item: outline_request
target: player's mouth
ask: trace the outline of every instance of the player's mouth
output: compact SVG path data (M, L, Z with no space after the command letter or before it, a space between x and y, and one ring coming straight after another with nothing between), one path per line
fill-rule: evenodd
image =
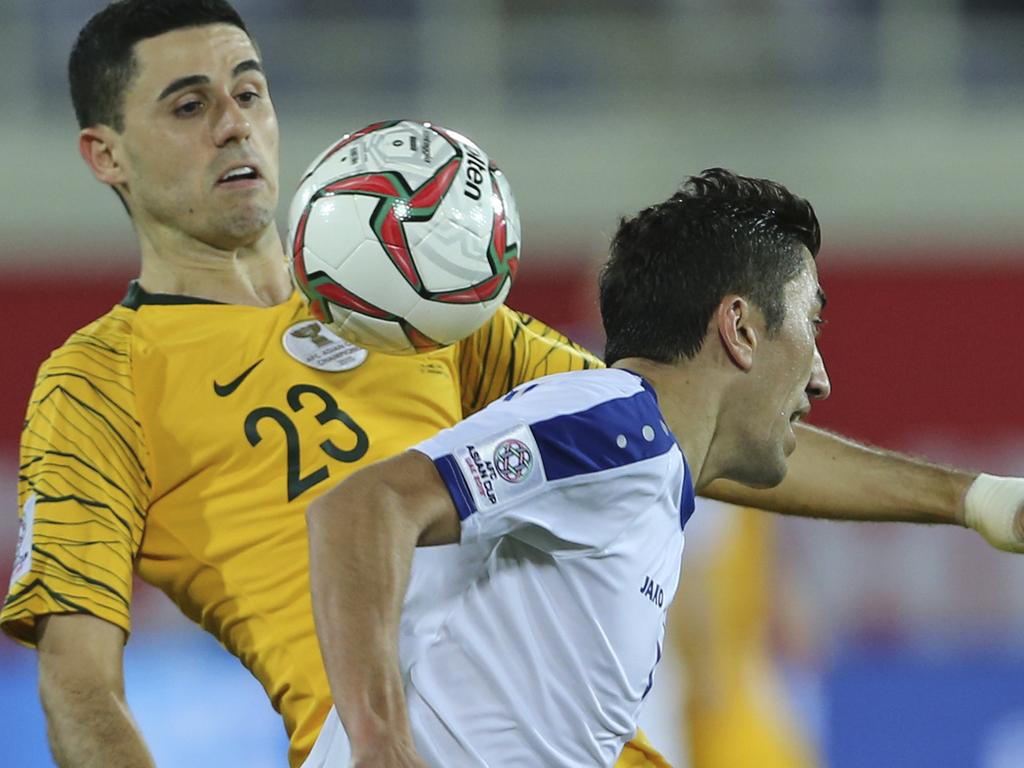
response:
M238 164L224 171L217 179L216 186L223 188L238 189L243 189L252 187L258 185L262 180L262 175L258 166L254 164Z
M790 424L795 424L801 421L810 411L810 405L804 406L796 410L791 414L790 419Z

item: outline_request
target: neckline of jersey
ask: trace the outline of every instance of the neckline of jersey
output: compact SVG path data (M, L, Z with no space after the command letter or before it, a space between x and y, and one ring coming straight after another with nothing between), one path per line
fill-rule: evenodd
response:
M132 309L137 309L144 305L175 305L208 304L217 305L225 303L218 301L196 297L182 295L159 293L151 293L142 288L138 280L131 280L127 292L120 305Z
M649 393L657 405L658 403L660 411L660 406L657 393L652 384L642 375L630 369L622 367L624 368L616 368L616 370L621 370L632 375L640 380L641 385L644 390Z

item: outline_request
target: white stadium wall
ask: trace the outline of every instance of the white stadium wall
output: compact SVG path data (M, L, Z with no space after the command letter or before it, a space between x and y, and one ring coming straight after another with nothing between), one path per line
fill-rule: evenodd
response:
M524 230L524 268L530 268L530 250L600 257L619 216L668 196L685 175L716 165L780 180L813 202L821 218L826 249L837 244L919 250L935 244L986 247L1024 242L1024 218L1019 216L1024 176L1024 109L948 112L927 108L822 112L821 105L809 104L798 110L775 106L756 113L673 110L575 115L515 116L497 121L451 108L437 108L430 117L476 138L508 173L520 204ZM0 126L0 143L8 154L0 183L0 208L3 212L0 270L22 267L26 254L57 262L73 259L77 250L110 250L122 259L131 258L132 232L118 201L95 182L78 156L72 117L63 113L45 125L5 117ZM340 135L381 117L368 112L304 119L282 108L282 199L287 200L307 162Z

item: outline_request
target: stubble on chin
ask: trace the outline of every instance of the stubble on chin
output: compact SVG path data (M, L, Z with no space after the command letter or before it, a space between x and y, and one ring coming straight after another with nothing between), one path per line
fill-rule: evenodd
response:
M213 230L219 233L226 241L230 241L242 247L254 244L263 236L274 221L274 215L273 210L265 207L254 207L244 210L233 211L223 214L215 221L211 222Z

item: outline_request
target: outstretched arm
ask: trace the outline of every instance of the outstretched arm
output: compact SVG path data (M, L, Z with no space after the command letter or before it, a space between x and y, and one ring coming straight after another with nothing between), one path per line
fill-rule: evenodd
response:
M78 768L117 766L124 768L152 768L154 763L128 710L124 695L122 663L125 634L121 627L87 614L56 614L39 618L38 626L39 680L40 697L46 714L49 742L57 765Z
M797 447L790 459L787 476L780 485L770 489L753 489L728 481L717 481L707 488L704 495L743 506L753 506L792 515L849 520L956 524L975 528L994 546L1012 551L1024 551L1024 479L995 477L938 466L910 457L863 445L827 431L806 425L799 425Z
M418 452L408 452L361 470L312 503L307 513L310 542L310 578L316 627L334 702L351 744L352 765L420 768L424 765L415 752L408 719L398 656L398 640L401 612L415 546L458 542L461 523L448 493L431 460Z

